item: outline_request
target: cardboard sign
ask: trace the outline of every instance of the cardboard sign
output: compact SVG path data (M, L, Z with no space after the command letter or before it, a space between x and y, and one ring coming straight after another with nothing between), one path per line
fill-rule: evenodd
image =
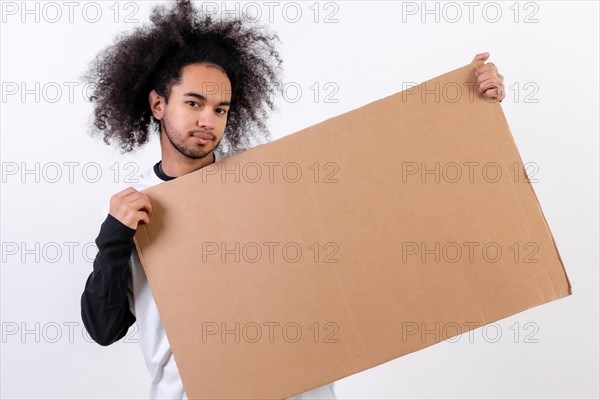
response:
M475 88L474 63L409 89L144 191L150 197L154 210L151 224L140 226L134 239L170 342L189 399L283 399L364 370L524 310L570 295L571 288L553 239L523 165L499 103L484 99Z

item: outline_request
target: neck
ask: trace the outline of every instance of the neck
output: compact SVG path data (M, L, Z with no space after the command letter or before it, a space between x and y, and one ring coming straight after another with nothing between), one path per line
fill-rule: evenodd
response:
M182 154L172 146L170 142L161 135L161 155L162 159L161 166L162 171L167 175L171 177L178 177L192 172L202 168L215 162L216 158L213 150L204 157L199 159L192 159Z

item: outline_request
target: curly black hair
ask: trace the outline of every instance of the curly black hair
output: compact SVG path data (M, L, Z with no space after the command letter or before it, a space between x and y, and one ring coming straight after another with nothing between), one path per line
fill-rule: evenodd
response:
M163 5L153 8L149 26L137 27L132 32L119 34L112 45L101 51L91 63L83 78L90 86L92 93L89 99L94 103L94 117L92 134L103 133L105 143L110 145L114 139L124 152L129 152L146 143L152 130L159 132L159 121L155 119L150 109L148 95L153 89L168 101L172 86L180 81L182 68L188 64L204 62L218 65L223 68L232 85L232 99L224 136L220 145L223 152L239 152L271 138L264 122L269 110L274 111L273 95L281 86L279 71L282 62L273 42L280 38L259 25L247 26L243 19L214 19L210 16L202 16L195 9L190 0L178 0L170 10Z

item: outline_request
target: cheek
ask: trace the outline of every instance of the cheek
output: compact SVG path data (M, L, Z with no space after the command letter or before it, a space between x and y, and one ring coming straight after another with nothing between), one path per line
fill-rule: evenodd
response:
M181 108L177 108L173 111L173 115L179 120L181 120L192 119L194 113L190 110L189 110L184 107L179 107Z
M221 118L217 121L217 125L219 130L219 132L223 133L226 127L227 123L227 117L223 118Z
M189 128L190 125L194 125L197 119L197 114L192 110L181 107L173 111L172 116L174 125L179 126L180 130L184 129Z

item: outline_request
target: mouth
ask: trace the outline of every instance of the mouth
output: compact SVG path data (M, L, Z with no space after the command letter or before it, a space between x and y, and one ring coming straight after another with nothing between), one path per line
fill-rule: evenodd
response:
M212 141L214 136L208 133L196 133L192 135L192 139L196 142L202 144L206 144Z

